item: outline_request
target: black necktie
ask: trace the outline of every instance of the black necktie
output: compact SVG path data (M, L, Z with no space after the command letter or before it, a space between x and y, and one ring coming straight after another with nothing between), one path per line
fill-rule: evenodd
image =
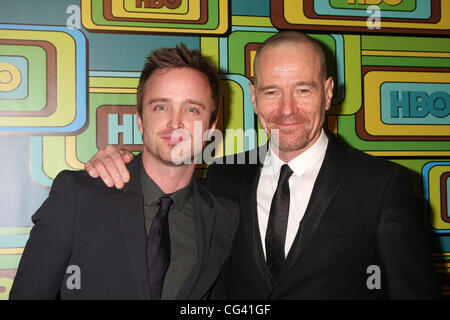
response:
M270 214L265 238L266 250L266 264L272 276L272 281L276 283L282 267L285 261L285 242L289 211L290 197L289 179L293 172L287 164L284 164L281 168L280 174L277 187L271 203Z
M165 276L167 270L170 262L170 240L168 220L168 214L173 201L169 196L162 196L159 201L160 205L159 211L154 218L150 228L147 243L147 259L149 271L149 275L151 294L151 300L160 300Z

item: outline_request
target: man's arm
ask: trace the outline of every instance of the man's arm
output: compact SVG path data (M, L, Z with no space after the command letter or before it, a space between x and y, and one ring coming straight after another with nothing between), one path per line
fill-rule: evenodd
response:
M71 253L73 230L77 207L77 201L78 193L75 181L68 171L63 171L54 180L49 196L42 205L32 217L34 226L30 232L30 236L24 250L10 294L9 299L54 299L58 296Z
M129 182L130 176L125 164L131 162L133 158L133 154L125 150L120 149L109 144L104 150L99 150L85 165L85 169L91 177L96 178L100 177L109 188L114 186L119 189L123 188L125 183Z
M420 202L413 193L411 186L409 174L406 170L398 170L391 178L385 191L377 234L378 251L381 259L383 277L387 286L387 291L390 299L437 299L442 298L441 288L433 261L429 239L423 227Z

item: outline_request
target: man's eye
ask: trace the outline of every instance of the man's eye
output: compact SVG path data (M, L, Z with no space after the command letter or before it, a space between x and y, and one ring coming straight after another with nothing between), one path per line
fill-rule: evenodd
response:
M160 111L165 110L165 106L161 105L157 105L159 106L155 106L154 109L156 111Z
M309 94L312 92L308 89L299 89L298 88L297 93L303 96L311 95Z
M187 108L186 111L190 113L198 113L198 112L197 108L191 107L193 108Z

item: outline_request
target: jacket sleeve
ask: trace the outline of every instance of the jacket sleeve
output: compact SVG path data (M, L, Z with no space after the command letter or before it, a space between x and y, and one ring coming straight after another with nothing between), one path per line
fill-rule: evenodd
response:
M78 191L74 174L69 171L63 171L54 180L48 197L32 217L33 227L23 253L9 297L11 299L54 299L58 297L71 252L73 229L77 208Z
M432 257L430 240L423 227L420 202L415 196L411 187L409 173L404 169L395 172L388 183L383 199L380 219L377 231L377 244L382 266L381 270L382 274L383 284L387 286L387 293L389 299L442 299L441 289Z
M213 164L208 167L204 185L216 196L234 201L238 201L238 195L240 187L235 184L237 180L235 176L236 174L236 170L227 170L229 169L226 164Z
M209 300L223 300L228 298L229 292L230 266L229 268L230 260L231 248L233 247L235 235L238 228L239 222L240 211L239 206L237 203L231 201L227 201L227 205L228 211L230 218L229 233L229 242L228 247L226 251L226 258L223 266L219 276L212 288L210 293Z

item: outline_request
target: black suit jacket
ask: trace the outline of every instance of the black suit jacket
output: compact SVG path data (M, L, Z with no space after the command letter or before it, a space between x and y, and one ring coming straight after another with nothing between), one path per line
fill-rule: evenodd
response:
M10 299L52 299L59 296L63 299L150 299L150 293L146 255L146 238L144 221L143 197L138 175L138 162L142 158L138 155L128 166L131 178L129 183L121 190L106 187L101 180L89 177L85 171L62 171L54 181L48 198L32 218L34 225L24 251L10 294ZM231 247L232 241L238 222L238 206L227 199L219 199L211 194L205 187L194 181L193 192L194 216L197 239L198 261L177 295L177 299L202 299L207 298L222 269ZM80 283L82 289L68 289L67 282L73 283L73 271L66 273L66 269L72 265L78 266L81 273ZM220 292L216 292L216 298L220 298Z
M223 165L215 164L208 169L207 183L216 194L239 202L241 211L240 224L231 253L229 275L230 299L310 299L441 298L441 290L433 263L428 239L422 227L419 202L413 195L409 182L410 174L405 168L382 159L369 156L343 144L328 133L330 139L323 164L316 180L310 200L278 282L271 284L263 253L257 217L256 192L262 164ZM373 285L375 272L367 268L372 265L380 267L381 289L368 289L367 282ZM253 151L245 154L246 159L252 156Z

